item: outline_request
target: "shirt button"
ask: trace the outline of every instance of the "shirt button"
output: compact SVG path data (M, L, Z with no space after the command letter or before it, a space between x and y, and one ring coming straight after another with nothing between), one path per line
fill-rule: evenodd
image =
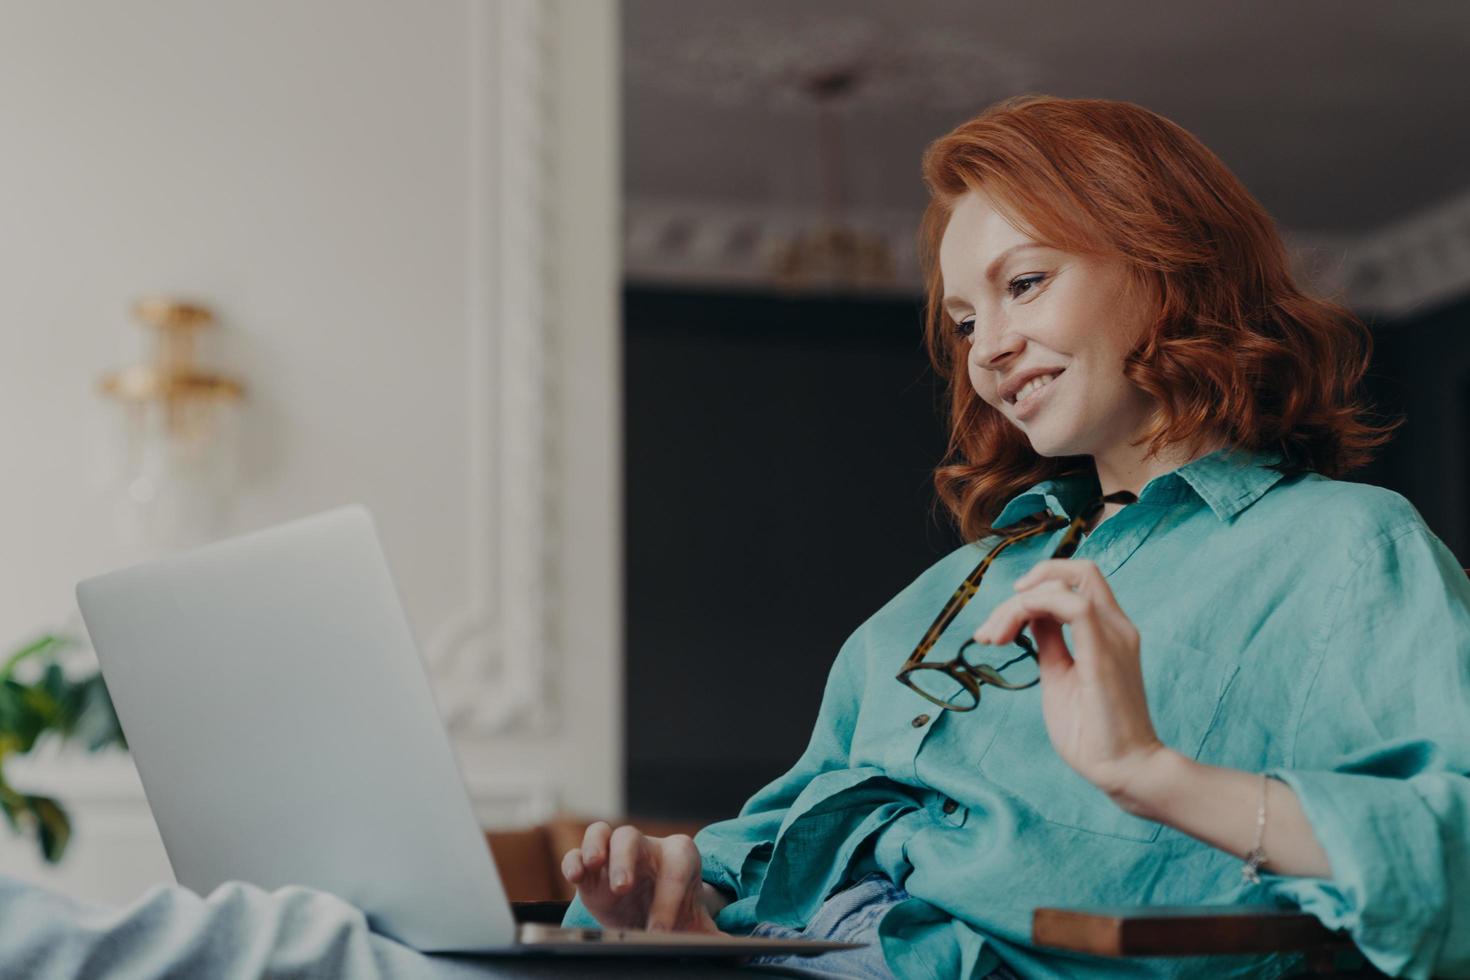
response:
M930 716L927 714L920 714L911 721L912 727L919 728L925 725L930 720Z
M952 799L946 799L942 806L942 810L946 815L954 813L959 807L958 803Z

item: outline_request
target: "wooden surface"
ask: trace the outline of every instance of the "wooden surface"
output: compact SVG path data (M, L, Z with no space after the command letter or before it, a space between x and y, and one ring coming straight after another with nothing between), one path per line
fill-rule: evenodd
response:
M1350 938L1324 928L1316 918L1293 909L1244 906L1134 907L1060 909L1043 907L1034 911L1032 937L1034 944L1103 956L1174 956L1231 953L1257 953L1350 947Z

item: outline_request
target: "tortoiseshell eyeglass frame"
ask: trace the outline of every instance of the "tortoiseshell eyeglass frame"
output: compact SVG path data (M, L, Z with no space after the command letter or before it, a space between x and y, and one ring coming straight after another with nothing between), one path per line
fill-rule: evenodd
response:
M965 651L977 642L972 637L967 639L953 658L946 662L923 662L925 658L946 629L977 591L986 572L998 555L1013 544L1066 527L1067 531L1049 557L1056 559L1071 557L1080 545L1084 531L1106 504L1114 503L1128 505L1137 502L1136 496L1129 491L1118 491L1101 497L1082 509L1070 520L1048 511L995 545L958 587L897 674L896 679L941 708L958 711L971 711L980 703L982 683L1008 690L1024 690L1039 683L1039 678L1022 683L1009 682L998 672L1027 657L1036 659L1036 652L1030 638L1018 632L1014 642L1023 652L998 667L987 664L973 664L965 658ZM944 700L921 689L911 678L917 670L940 670L960 684L971 698L965 703Z

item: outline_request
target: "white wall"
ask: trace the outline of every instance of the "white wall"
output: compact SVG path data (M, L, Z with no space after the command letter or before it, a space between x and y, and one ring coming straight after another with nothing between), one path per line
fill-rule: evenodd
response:
M466 365L487 255L473 234L488 178L480 112L488 94L471 88L488 77L481 24L498 0L263 0L226 4L149 0L119 4L10 0L0 10L0 275L0 460L0 650L70 619L74 581L130 559L115 536L108 503L85 483L84 434L97 378L137 346L126 310L140 294L177 291L213 304L223 317L219 350L247 381L245 476L225 533L251 529L355 499L371 506L421 641L472 602L469 581L474 484L468 461L477 383ZM508 822L556 806L607 814L621 809L621 657L616 208L616 11L612 2L544 0L546 205L548 357L547 510L559 531L544 540L556 594L576 603L552 637L552 723L536 733L460 738L461 758L490 821ZM60 763L25 773L45 785L48 771L85 811L87 798L129 800L128 772ZM61 879L68 890L116 899L160 867L131 853L110 871ZM0 868L32 874L24 844L0 831ZM583 684L561 683L575 669Z

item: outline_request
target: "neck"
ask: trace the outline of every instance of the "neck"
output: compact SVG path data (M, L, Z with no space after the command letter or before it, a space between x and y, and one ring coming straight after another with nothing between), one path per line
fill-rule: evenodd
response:
M1151 480L1176 469L1221 447L1223 442L1207 441L1198 449L1178 445L1165 447L1155 456L1146 456L1146 446L1125 445L1110 453L1096 454L1093 458L1102 495L1124 490L1138 495ZM1125 505L1107 504L1093 527L1117 513Z

